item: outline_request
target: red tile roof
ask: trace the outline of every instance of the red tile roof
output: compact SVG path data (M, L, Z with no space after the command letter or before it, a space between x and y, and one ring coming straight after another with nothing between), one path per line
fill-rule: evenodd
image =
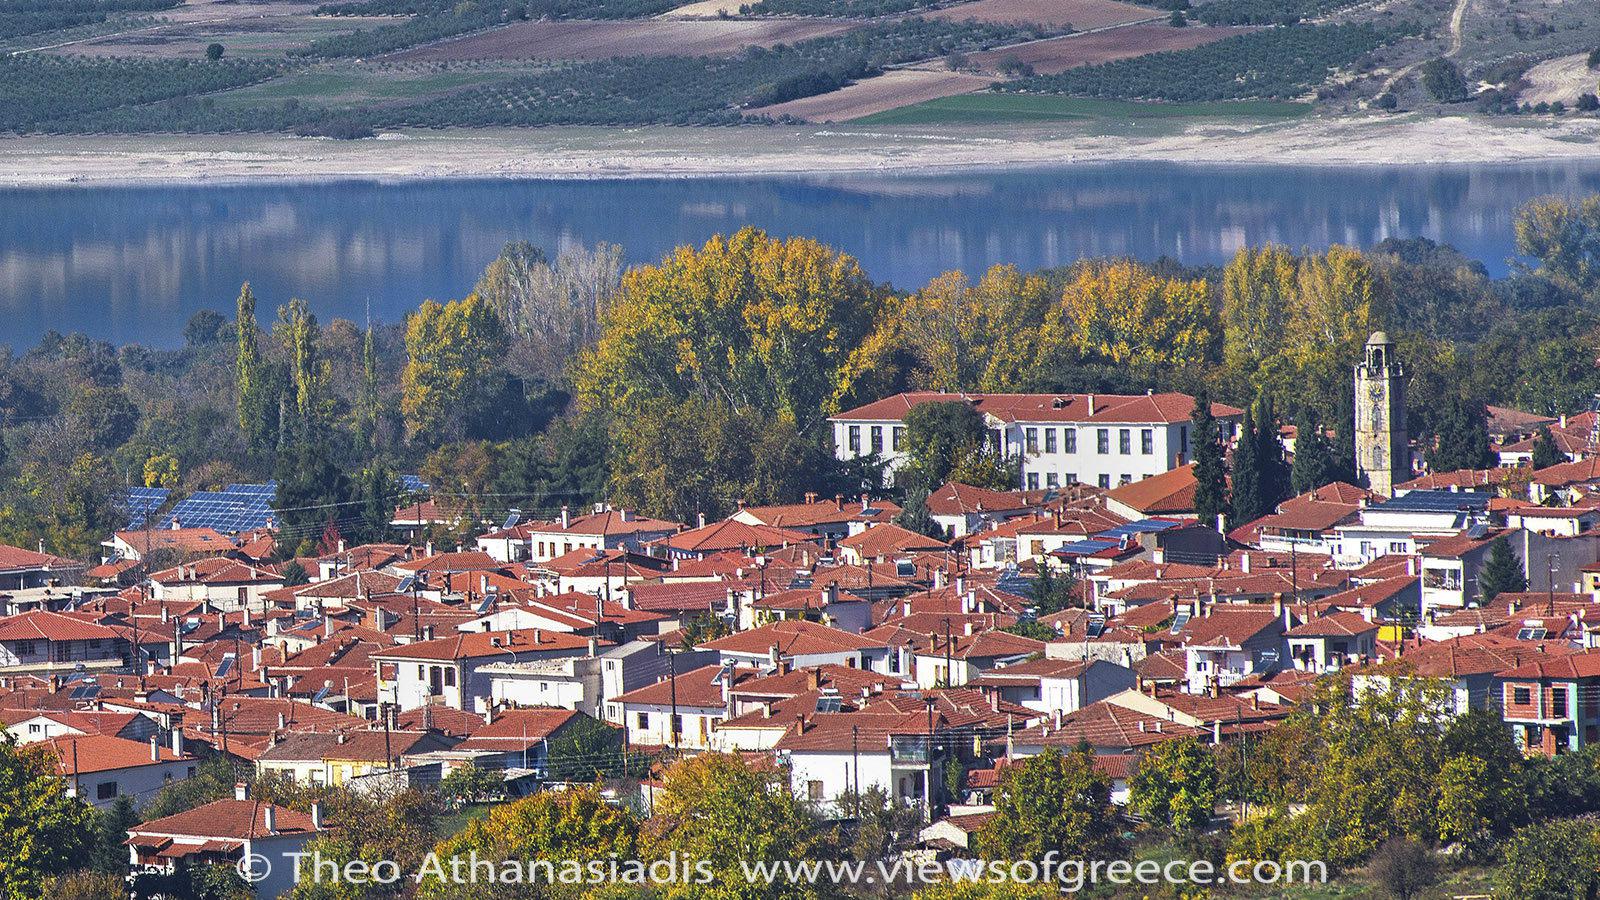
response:
M981 412L1006 422L1068 422L1143 423L1173 423L1187 420L1193 411L1194 397L1179 393L1132 395L1098 394L990 394L929 392L900 393L838 414L834 420L899 421L915 406L930 402L968 402ZM1214 402L1213 413L1224 418L1242 416L1241 409Z
M811 655L847 652L884 648L887 644L864 636L803 620L783 620L745 631L732 634L701 644L699 648L749 655L766 654L776 645L781 656Z
M1146 515L1154 515L1193 512L1197 486L1193 463L1111 489L1105 496L1108 501L1115 501Z
M589 639L580 635L541 629L521 629L512 631L463 633L387 648L372 654L374 659L456 660L506 656L518 653L587 650ZM613 646L609 641L599 641L602 647Z
M222 799L175 815L142 823L130 829L130 834L234 839L239 840L254 839L268 835L265 819L265 808L274 807L276 834L303 834L315 831L311 816L288 808L253 800Z
M179 756L166 746L156 745L154 758L150 743L126 739L105 734L61 735L41 743L56 756L59 770L63 775L84 774L121 770L175 762L193 757Z

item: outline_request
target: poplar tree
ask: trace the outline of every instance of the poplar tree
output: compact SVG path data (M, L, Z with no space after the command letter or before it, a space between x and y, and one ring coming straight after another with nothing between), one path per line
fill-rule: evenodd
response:
M271 433L276 430L270 411L273 400L269 393L269 382L259 346L260 329L256 319L256 302L250 286L247 281L242 287L237 302L236 324L237 342L236 371L238 424L251 448L261 448Z
M1231 488L1229 496L1234 516L1238 524L1253 521L1264 514L1265 503L1262 488L1262 467L1259 458L1259 442L1256 437L1256 423L1253 409L1247 408L1244 414L1240 434L1233 454Z

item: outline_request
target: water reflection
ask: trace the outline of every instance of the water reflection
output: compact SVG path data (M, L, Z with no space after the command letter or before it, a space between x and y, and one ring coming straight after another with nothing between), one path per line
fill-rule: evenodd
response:
M1507 166L1318 168L1120 163L978 175L494 182L34 189L0 190L0 343L26 347L47 329L80 330L114 340L173 345L187 316L200 307L226 309L246 278L269 309L292 295L308 298L322 316L359 317L369 301L375 316L392 321L423 298L460 296L505 240L524 238L551 249L605 239L622 244L633 262L653 260L671 247L751 222L780 234L809 234L857 255L874 278L911 286L951 267L977 271L999 261L1030 268L1065 264L1086 255L1174 256L1193 263L1223 262L1241 246L1269 241L1315 247L1421 235L1453 243L1499 274L1512 252L1511 222L1516 206L1535 194L1600 191L1599 163Z

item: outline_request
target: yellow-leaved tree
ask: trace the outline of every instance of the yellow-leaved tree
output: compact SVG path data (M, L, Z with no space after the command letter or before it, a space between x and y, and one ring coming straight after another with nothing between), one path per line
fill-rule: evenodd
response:
M1268 245L1258 248L1247 247L1240 250L1223 270L1221 286L1221 305L1224 362L1234 372L1248 376L1266 361L1281 351L1285 337L1285 326L1298 291L1298 264L1294 255L1282 246Z
M1062 293L1062 303L1053 321L1059 333L1046 333L1045 341L1062 340L1074 347L1082 356L1116 364L1136 366L1183 366L1201 363L1208 357L1216 337L1210 293L1205 281L1163 277L1134 262L1123 260L1111 262L1087 262L1078 264Z
M879 328L895 332L891 344L907 350L916 363L912 378L920 387L948 391L975 390L995 392L1016 390L1032 373L1042 334L1041 326L1054 298L1045 277L1023 274L1013 265L995 265L975 285L959 270L945 273L899 303L881 322Z
M725 403L734 411L750 409L789 416L804 434L853 395L853 380L864 372L851 359L871 329L881 297L855 259L808 238L775 239L749 226L729 237L715 236L700 248L680 247L657 264L631 270L606 310L600 341L580 362L573 378L580 399L592 408L627 409L649 400L679 402L691 398Z
M405 340L407 359L402 375L402 410L409 435L424 433L460 438L475 419L486 413L490 400L499 393L503 373L497 364L507 345L507 333L497 313L476 294L443 304L429 300L407 319Z

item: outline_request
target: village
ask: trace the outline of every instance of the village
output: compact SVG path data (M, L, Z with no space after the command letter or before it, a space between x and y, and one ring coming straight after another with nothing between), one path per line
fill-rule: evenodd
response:
M44 747L66 794L103 811L119 803L137 810L221 759L243 774L229 796L131 826L124 840L130 877L264 858L259 897L293 889L291 858L328 830L320 802L304 810L251 795L257 781L370 793L438 789L476 773L482 798L502 802L601 779L612 799L651 808L665 766L703 754L729 754L782 773L794 797L823 819L842 819L867 791L915 815L911 845L936 857L969 855L1009 770L1045 753L1086 753L1115 807L1148 818L1134 788L1142 760L1175 742L1223 750L1254 747L1313 700L1320 682L1341 677L1355 698L1422 681L1439 687L1448 716L1492 716L1526 758L1574 755L1600 742L1600 425L1595 409L1548 417L1495 406L1483 411L1495 468L1429 472L1405 424L1408 364L1380 331L1353 363L1355 482L1320 483L1246 522L1215 513L1215 479L1230 465L1236 494L1249 435L1247 410L1178 393L1068 394L897 393L829 417L836 457L878 461L888 479L915 454L905 417L926 404L956 404L981 414L988 449L1015 464L1012 491L949 481L928 492L915 530L901 505L871 491L776 505L743 504L723 520L669 521L606 503L464 524L464 508L411 475L384 542L345 545L285 562L275 554L275 485L235 485L172 502L162 488L131 488L127 526L105 536L98 566L17 547L0 547L0 722L17 745ZM1245 821L1250 800L1219 789L1201 819ZM1285 425L1269 437L1287 466L1300 435ZM472 539L445 547L432 536L465 527Z

